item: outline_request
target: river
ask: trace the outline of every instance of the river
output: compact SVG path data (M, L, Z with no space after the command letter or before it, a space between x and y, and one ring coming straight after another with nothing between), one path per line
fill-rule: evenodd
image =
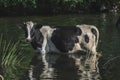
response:
M39 23L43 25L59 25L57 26L64 25L68 25L87 24L94 25L99 29L100 33L99 46L98 44L97 51L99 52L103 55L102 56L99 60L99 64L100 74L102 78L102 80L119 80L120 72L119 68L120 66L120 31L116 28L115 24L119 16L119 14L109 13L106 14L90 14L64 15L46 16L34 16L16 17L1 17L0 20L0 33L3 34L5 33L8 40L10 39L19 40L21 41L21 45L24 49L25 50L24 54L24 58L25 58L22 64L17 67L13 68L10 67L6 69L7 68L0 67L0 71L3 73L5 80L31 80L29 79L30 77L30 73L27 73L31 70L34 69L34 75L33 75L35 79L31 79L32 80L80 80L78 75L77 74L78 71L77 70L75 65L74 64L73 60L72 60L66 56L64 56L60 57L56 64L52 65L51 71L51 72L52 78L43 79L40 75L45 71L42 67L43 67L42 62L33 58L34 52L30 44L25 42L24 34L22 30L18 29L16 26L17 24L22 23L29 20ZM31 69L29 69L30 65L29 64L31 63L35 65L35 67ZM56 55L55 55L49 60L54 61L52 60L56 59ZM54 72L52 72L53 71L54 69Z

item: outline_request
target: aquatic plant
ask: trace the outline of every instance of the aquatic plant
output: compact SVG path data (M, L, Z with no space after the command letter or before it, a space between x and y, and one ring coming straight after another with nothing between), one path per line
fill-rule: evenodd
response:
M1 35L0 38L0 64L3 66L15 66L20 64L24 57L23 56L23 48L22 50L19 46L19 41L15 42L13 41L15 40L8 40L3 37L3 35Z

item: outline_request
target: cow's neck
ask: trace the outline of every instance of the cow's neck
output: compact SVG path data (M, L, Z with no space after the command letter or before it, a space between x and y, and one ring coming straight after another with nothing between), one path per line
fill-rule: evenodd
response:
M40 38L40 34L41 34L39 30L40 29L36 29L34 32L34 38L32 40L31 44L35 50L36 49L39 47L42 47L42 45L40 45L40 40L41 42ZM42 37L42 36L41 35L41 37Z

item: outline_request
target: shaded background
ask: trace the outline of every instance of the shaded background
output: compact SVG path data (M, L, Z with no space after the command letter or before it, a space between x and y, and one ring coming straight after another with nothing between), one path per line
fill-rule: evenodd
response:
M68 14L79 13L93 13L108 12L115 8L119 9L120 8L120 4L119 0L0 0L0 15L4 16L8 16L12 15L10 16L23 15L50 15L61 14L65 14L70 13Z

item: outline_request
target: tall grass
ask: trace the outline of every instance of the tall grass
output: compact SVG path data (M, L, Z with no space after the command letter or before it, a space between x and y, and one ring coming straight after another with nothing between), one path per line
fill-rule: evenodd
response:
M4 35L0 35L0 64L3 66L16 66L20 64L24 57L23 55L23 51L19 46L19 42L14 42L14 40L10 39L12 40L8 40L3 37L6 35L2 36Z

